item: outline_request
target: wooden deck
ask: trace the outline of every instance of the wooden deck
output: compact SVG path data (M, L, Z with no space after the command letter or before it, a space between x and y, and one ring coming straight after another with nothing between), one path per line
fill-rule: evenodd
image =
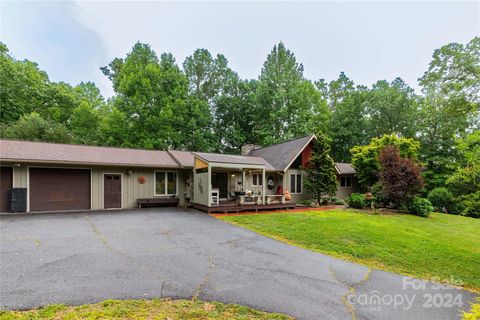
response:
M209 213L207 214L214 213L229 213L233 212L236 213L248 211L251 212L257 212L263 210L287 210L295 208L295 203L284 203L286 204L279 203L259 205L239 205L232 203L221 203L217 205L209 207L204 205L193 203L192 206L197 209Z

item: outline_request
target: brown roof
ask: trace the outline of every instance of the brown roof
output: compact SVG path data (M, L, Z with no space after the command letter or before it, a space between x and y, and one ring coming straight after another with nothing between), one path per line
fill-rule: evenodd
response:
M252 156L262 157L267 161L277 170L286 170L295 159L311 140L316 137L313 135L309 135L297 139L291 140L285 142L272 145L257 149L252 150L249 155Z
M224 154L208 153L195 152L194 155L195 155L208 162L225 163L243 164L252 165L264 165L267 170L274 170L274 168L264 159L260 157L249 156L233 155Z
M343 174L355 174L356 172L355 170L350 163L335 163L338 173L342 175Z
M181 167L188 168L193 168L194 164L194 155L192 152L188 151L169 150L170 155L177 161Z
M33 162L71 163L82 164L116 165L175 168L179 167L176 161L165 151L154 151L135 149L104 147L50 143L6 140L0 140L0 159L4 161Z

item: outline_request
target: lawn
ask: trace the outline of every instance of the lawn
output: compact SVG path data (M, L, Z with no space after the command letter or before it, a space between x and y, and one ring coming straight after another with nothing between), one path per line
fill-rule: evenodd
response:
M179 300L157 299L155 300L129 300L125 301L113 300L108 300L95 304L70 307L62 305L52 305L41 309L28 311L0 311L0 319L4 320L13 319L39 319L66 319L70 320L77 319L192 319L259 319L263 320L278 319L293 319L285 315L262 312L242 306L231 304L224 304L216 302L204 302L196 300Z
M460 285L476 291L480 291L480 220L466 217L434 213L429 218L425 218L404 214L374 214L370 212L350 209L336 209L325 211L311 211L288 213L263 214L232 216L223 216L221 219L250 229L270 237L301 247L388 271L401 273L407 275Z

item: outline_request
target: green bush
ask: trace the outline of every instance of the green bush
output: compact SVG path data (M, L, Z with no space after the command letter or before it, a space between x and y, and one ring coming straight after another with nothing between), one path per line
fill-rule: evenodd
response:
M366 198L364 194L358 193L353 193L347 198L347 202L350 207L360 209L364 208L366 205Z
M477 192L465 195L463 195L457 198L458 203L457 205L461 208L461 212L459 214L466 216L477 218L480 218L480 190Z
M434 209L430 201L426 198L414 197L410 204L408 205L408 209L410 213L417 215L417 216L428 217L430 213L434 211Z
M434 189L430 191L427 198L431 203L436 210L440 212L444 212L446 208L447 212L448 212L452 205L453 196L451 192L447 189L443 187L439 187Z
M300 204L308 206L312 206L313 202L310 200L302 200L301 199Z
M333 196L333 197L330 198L330 202L333 204L338 205L343 205L344 203L344 201Z

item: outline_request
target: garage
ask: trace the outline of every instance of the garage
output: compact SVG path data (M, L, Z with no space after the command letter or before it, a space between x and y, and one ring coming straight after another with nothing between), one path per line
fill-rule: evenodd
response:
M67 210L77 210L90 209L91 205L91 188L90 177L91 173L89 169L75 169L53 168L29 168L29 195L30 211L44 211Z
M12 187L12 178L13 176L12 171L12 167L0 167L0 212L5 212L9 211L9 206L8 195L9 189L13 188Z

